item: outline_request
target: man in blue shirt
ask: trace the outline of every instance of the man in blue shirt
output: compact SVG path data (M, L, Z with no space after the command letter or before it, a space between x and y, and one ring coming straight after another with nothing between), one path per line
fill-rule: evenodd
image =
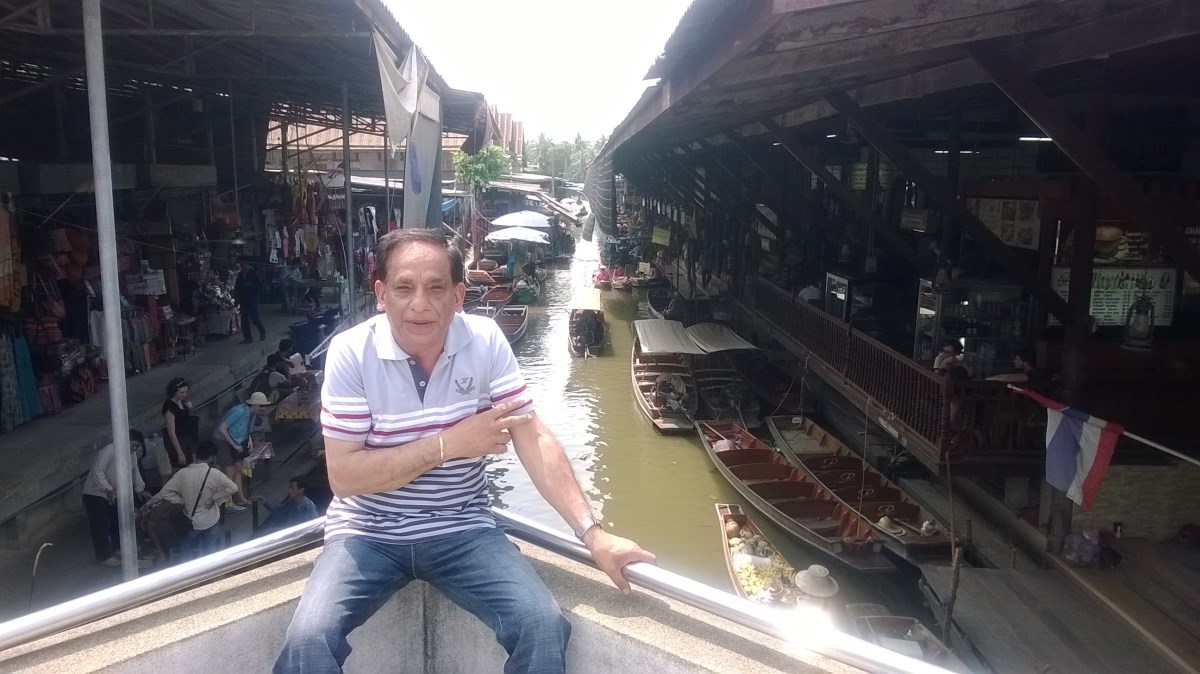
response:
M286 528L317 518L318 512L314 502L306 496L307 484L307 478L302 475L296 475L289 480L288 496L283 500L275 505L261 496L255 496L253 500L262 503L271 514L258 529L263 533Z
M217 448L217 462L226 475L238 486L238 491L234 496L234 503L227 510L234 512L240 512L244 510L247 503L242 483L242 462L248 456L250 448L250 435L255 416L264 416L270 412L270 400L261 392L254 392L245 403L235 405L226 412L220 424L213 432L213 441Z

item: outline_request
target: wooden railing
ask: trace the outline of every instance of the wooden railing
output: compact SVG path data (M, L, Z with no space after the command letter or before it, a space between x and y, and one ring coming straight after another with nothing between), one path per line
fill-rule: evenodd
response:
M1033 438L1038 432L1037 419L1045 417L1032 414L999 383L987 381L952 381L924 366L762 279L756 282L753 300L755 313L807 349L810 367L817 367L854 403L868 412L930 468L950 463L1020 462L1030 453L1013 450L1040 446Z

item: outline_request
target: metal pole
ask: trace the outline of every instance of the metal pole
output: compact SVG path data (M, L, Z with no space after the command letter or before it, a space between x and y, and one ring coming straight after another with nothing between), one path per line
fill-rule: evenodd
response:
M343 174L344 180L346 223L345 243L346 253L346 282L348 286L350 300L347 314L353 323L355 316L356 286L355 282L353 248L353 234L354 212L351 181L350 133L351 123L349 102L348 85L343 81L342 86L343 116L342 122L343 130Z
M384 232L390 231L390 225L392 218L392 194L390 184L390 160L392 151L389 134L385 128L384 140L383 161L383 166L385 182L385 204L386 204Z
M116 466L116 482L115 486L122 556L122 575L125 582L137 578L137 546L134 526L132 470L121 318L110 145L109 138L100 0L83 0L85 51L95 195L104 315L104 353L109 366L109 411Z
M229 108L231 157L233 184L233 191L235 202L235 220L238 231L241 227L241 217L239 191L238 179L236 129L235 130L233 99L232 82L229 83ZM239 234L244 234L244 232L239 232Z

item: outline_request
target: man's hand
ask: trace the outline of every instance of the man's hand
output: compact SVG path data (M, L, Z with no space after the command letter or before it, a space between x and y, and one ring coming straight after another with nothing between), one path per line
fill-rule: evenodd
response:
M636 562L656 563L655 555L642 549L633 541L613 535L605 531L600 526L596 526L585 533L583 540L598 567L607 574L620 591L627 596L630 592L630 586L623 572L624 566Z
M532 414L506 416L510 412L520 407L525 403L518 401L509 401L497 405L491 409L471 416L443 432L442 437L445 450L445 458L474 458L504 453L510 440L509 428L528 423L532 418Z

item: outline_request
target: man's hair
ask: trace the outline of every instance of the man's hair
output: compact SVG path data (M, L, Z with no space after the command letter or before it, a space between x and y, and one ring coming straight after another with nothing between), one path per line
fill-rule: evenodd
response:
M286 352L290 355L292 353L292 340L288 338L284 338L279 341L277 351L281 351Z
M963 345L959 341L955 340L951 340L946 342L946 346L951 346L955 353L962 353L964 349Z
M307 491L308 481L305 475L297 475L290 478L289 481L290 483L294 483L299 490Z
M195 455L197 459L204 461L213 458L216 454L216 448L213 442L206 440L198 444Z
M452 283L463 283L465 279L465 265L462 253L457 247L449 244L439 231L427 229L400 229L385 234L378 242L375 252L376 259L375 280L386 282L391 257L398 254L408 247L415 244L424 244L433 246L445 252L449 263Z
M285 362L283 358L277 353L273 353L268 355L267 360L267 367L272 368L277 367L279 363Z
M1037 366L1037 352L1031 347L1023 347L1017 350L1016 355L1019 358L1032 366Z
M145 442L144 436L142 432L134 429L130 429L129 434L129 440L134 441L144 444Z

